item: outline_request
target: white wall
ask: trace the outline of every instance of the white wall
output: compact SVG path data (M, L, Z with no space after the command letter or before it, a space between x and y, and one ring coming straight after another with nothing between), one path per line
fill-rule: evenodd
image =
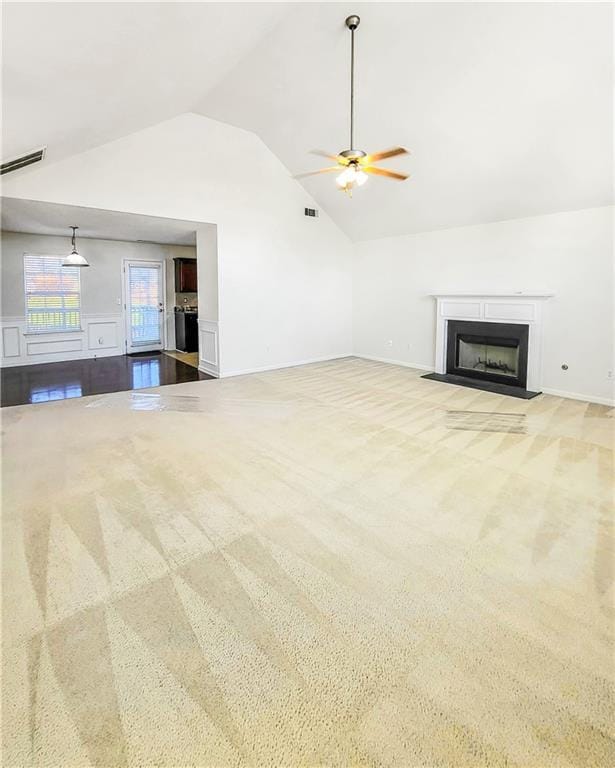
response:
M62 161L5 178L3 195L212 223L217 225L219 312L214 324L219 339L220 365L222 375L350 354L352 346L351 311L351 242L322 211L319 218L304 217L304 207L316 205L299 183L254 134L190 113ZM199 280L199 311L205 307L205 281Z
M122 260L127 259L167 262L172 276L173 257L193 258L197 255L193 247L80 238L79 249L91 265L81 271L81 299L82 333L46 334L42 336L25 336L25 308L23 258L25 253L65 256L69 247L69 239L65 237L35 235L2 231L1 235L2 255L0 270L2 293L0 324L2 331L0 363L3 367L88 357L124 354L124 329L122 307ZM167 347L174 348L174 327L173 306L175 297L173 283L167 282L167 329L170 334Z
M217 227L210 226L206 228L200 228L197 232L197 262L200 305L199 310L199 367L204 371L215 376L220 376L219 316L219 299L220 289L218 263Z
M222 375L344 355L351 352L428 367L433 365L435 314L431 293L436 290L552 290L557 294L546 305L543 389L599 400L613 397L608 372L612 367L612 222L610 209L593 209L360 243L354 247L323 211L319 219L304 217L303 207L315 204L288 171L254 134L189 113L55 164L43 165L5 179L4 195L217 224L217 297L208 295L216 276L204 281L199 254L199 304L208 346L208 359L217 358Z
M485 225L459 228L363 242L356 245L353 282L353 320L354 350L358 354L434 369L435 301L429 294L437 291L550 290L556 294L544 306L543 391L608 402L613 400L613 380L607 377L614 368L613 349L614 298L613 293L613 209L607 207L568 212Z

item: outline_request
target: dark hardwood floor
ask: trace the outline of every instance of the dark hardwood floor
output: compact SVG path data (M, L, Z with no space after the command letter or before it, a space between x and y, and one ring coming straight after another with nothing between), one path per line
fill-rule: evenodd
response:
M127 355L4 368L0 370L0 403L2 407L64 399L99 394L132 390L214 378L195 368L167 355L156 352L136 355Z

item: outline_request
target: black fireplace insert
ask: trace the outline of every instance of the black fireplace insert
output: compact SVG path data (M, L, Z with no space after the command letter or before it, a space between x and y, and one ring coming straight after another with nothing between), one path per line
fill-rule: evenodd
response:
M449 320L447 326L447 374L503 384L526 389L527 375L529 326L524 324L513 324Z

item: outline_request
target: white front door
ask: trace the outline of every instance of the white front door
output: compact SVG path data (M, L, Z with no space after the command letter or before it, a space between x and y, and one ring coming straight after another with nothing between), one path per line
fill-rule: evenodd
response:
M163 345L164 298L163 275L163 263L136 261L124 261L124 286L126 333L126 353L161 350Z

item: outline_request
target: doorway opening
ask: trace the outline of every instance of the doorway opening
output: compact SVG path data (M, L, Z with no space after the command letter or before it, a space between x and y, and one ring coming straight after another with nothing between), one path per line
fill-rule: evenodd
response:
M167 343L167 354L187 364L199 368L199 334L198 311L198 281L197 258L174 257L171 277L173 281L173 327L174 345Z

